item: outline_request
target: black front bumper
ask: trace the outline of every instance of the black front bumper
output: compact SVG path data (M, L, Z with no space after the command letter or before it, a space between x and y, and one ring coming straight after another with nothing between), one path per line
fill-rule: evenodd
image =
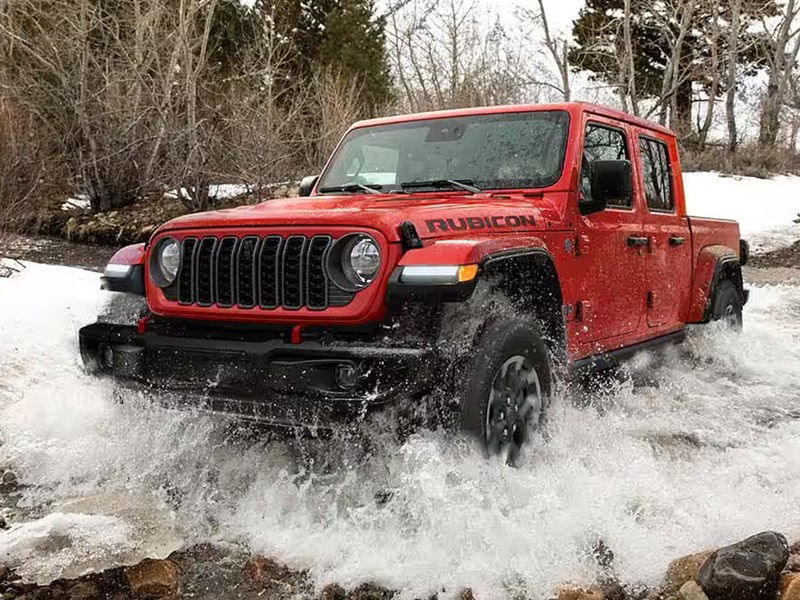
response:
M139 334L134 326L95 323L81 329L79 334L81 354L87 369L98 374L107 374L121 381L172 391L170 402L286 426L329 427L358 420L370 411L402 398L414 397L436 386L437 361L432 349L383 347L364 342L328 343L309 341L293 344L280 336L266 335L258 339L231 336L217 337L196 330L178 335L170 331L149 330Z

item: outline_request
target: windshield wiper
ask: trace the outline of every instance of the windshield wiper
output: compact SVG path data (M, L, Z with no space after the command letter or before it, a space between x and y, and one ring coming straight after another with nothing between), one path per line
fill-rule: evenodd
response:
M354 193L359 191L363 191L372 194L381 194L380 190L384 187L381 185L375 185L369 186L362 184L355 183L351 184L347 184L338 186L333 186L322 188L318 191L321 193L332 192L343 192Z
M469 192L472 194L477 194L482 192L481 189L472 185L472 180L463 180L441 179L442 180L422 181L416 181L403 183L399 184L401 189L426 188L458 188Z

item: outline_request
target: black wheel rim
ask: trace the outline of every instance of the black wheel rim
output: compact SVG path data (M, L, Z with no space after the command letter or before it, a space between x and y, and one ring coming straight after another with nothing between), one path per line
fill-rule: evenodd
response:
M486 437L487 447L490 454L503 456L508 464L514 464L520 453L532 430L539 425L543 407L543 402L540 379L536 370L527 357L515 355L505 361L496 371L489 396L486 417Z
M725 306L722 317L722 321L729 327L733 329L738 329L740 322L739 317L739 313L733 303L730 303Z

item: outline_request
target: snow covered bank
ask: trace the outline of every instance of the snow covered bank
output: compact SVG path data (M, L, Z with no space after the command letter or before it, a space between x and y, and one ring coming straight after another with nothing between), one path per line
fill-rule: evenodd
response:
M688 213L692 215L731 219L739 222L742 236L750 241L753 252L764 252L790 245L800 238L800 224L792 222L800 217L800 176L779 176L771 179L725 176L715 173L699 172L683 174Z

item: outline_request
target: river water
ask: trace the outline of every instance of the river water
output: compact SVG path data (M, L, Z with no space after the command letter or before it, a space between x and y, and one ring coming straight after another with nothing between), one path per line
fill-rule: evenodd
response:
M631 361L623 375L600 386L587 405L565 390L552 403L546 428L515 470L483 459L470 444L442 433L420 433L400 445L377 432L371 443L266 441L253 431L242 437L225 419L162 409L82 373L76 347L77 328L92 320L108 296L98 289L98 274L82 270L32 264L0 286L0 468L15 472L20 485L1 493L0 513L8 516L13 528L0 534L0 562L11 562L28 578L40 581L168 553L181 545L206 540L238 543L308 572L320 586L334 581L348 587L369 579L400 591L407 599L438 591L446 598L468 585L483 599L523 594L544 599L562 582L590 583L599 573L591 552L600 540L614 553L614 573L625 584L656 584L670 559L707 547L728 543L767 528L781 530L794 542L800 534L800 287L764 276L752 290L741 337L712 326L690 332L688 341L660 356L644 354Z

